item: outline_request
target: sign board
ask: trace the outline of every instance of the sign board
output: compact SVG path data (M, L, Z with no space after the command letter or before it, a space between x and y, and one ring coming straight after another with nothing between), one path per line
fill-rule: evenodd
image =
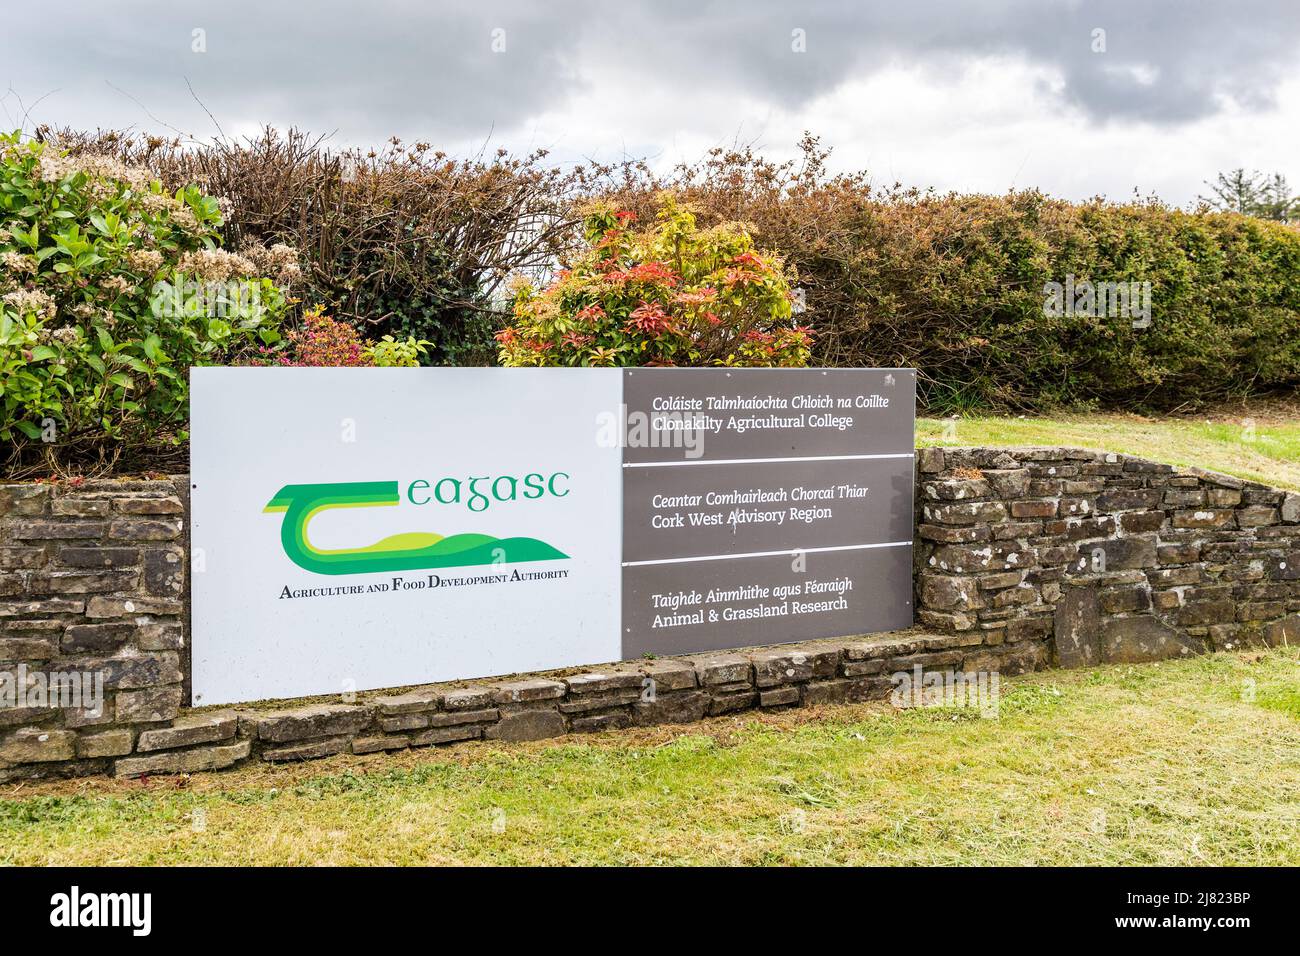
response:
M911 625L914 374L912 370L658 369L370 369L200 368L191 372L193 688L196 705L311 695L531 671L633 658L864 633Z

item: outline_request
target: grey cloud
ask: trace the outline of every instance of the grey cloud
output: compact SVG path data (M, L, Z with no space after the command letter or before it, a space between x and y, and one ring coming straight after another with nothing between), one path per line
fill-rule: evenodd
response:
M25 4L6 11L6 31L0 39L0 88L11 83L27 102L58 88L35 112L36 119L58 124L157 127L144 111L189 132L208 136L213 128L186 86L186 80L222 124L294 124L318 131L338 130L346 142L370 142L394 133L436 141L461 139L526 127L530 117L561 104L585 84L630 76L682 102L683 125L699 128L710 120L690 114L693 90L734 90L791 110L846 80L898 63L956 76L971 57L997 53L1058 70L1064 84L1060 99L1098 122L1134 120L1174 124L1214 114L1224 95L1253 109L1268 107L1300 44L1300 5L1290 0L1217 3L1206 0L1055 2L1051 0L998 0L984 4L920 2L791 2L787 0L584 3L575 0L468 2L222 0L218 2L108 4L65 0L56 19L41 5ZM192 28L205 29L208 52L199 56L190 50ZM791 53L791 30L806 30L807 54ZM1091 30L1106 29L1106 53L1091 51ZM506 53L491 50L492 29L505 29ZM3 102L12 116L18 106L12 96Z

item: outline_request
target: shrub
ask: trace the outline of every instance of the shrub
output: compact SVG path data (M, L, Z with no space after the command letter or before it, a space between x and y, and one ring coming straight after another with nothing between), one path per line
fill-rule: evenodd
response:
M377 342L367 342L355 327L326 315L320 305L306 310L300 327L287 333L282 343L272 348L262 348L248 364L290 367L417 367L428 343L411 337L401 341L387 335Z
M91 135L65 130L52 136L75 152L107 152L155 170L173 188L193 181L230 202L221 231L228 245L237 249L249 242L284 243L298 250L305 264L299 292L306 306L319 304L332 315L373 335L427 341L427 363L485 365L496 358L491 333L508 318L498 289L512 272L544 267L572 239L571 195L581 175L546 165L544 150L521 158L499 151L484 159L455 160L423 143L405 144L395 138L382 149L338 151L295 129L284 134L268 128L262 135L242 141L222 140L203 146L186 146L163 138L112 132Z
M809 356L810 330L793 326L790 283L780 258L758 253L748 232L739 224L725 223L701 232L691 211L668 193L659 197L655 226L637 231L634 216L600 203L588 210L584 220L585 250L571 259L553 284L540 292L525 280L515 284L514 322L497 334L502 364L510 366L562 365L573 366L682 365L805 365Z
M421 356L426 354L429 342L409 337L405 340L396 340L390 335L386 335L366 348L376 367L419 367Z
M715 150L704 160L658 176L643 167L627 167L602 186L606 200L639 214L648 211L662 188L674 189L693 205L703 225L742 218L765 246L778 250L797 271L818 330L812 361L831 366L915 366L921 402L936 412L978 407L1040 409L1064 405L1164 410L1297 388L1300 377L1300 233L1284 225L1234 214L1174 210L1156 201L1068 203L1030 190L1001 196L935 194L898 188L874 189L866 174L829 175L826 151L806 137L801 160L776 165L746 150ZM1048 313L1044 285L1072 276L1078 281L1151 282L1151 325L1135 329L1129 318Z
M369 367L375 364L365 341L354 327L324 314L322 307L317 306L307 311L299 328L289 332L285 338L284 347L279 349L263 349L261 354L272 364L294 367Z
M251 249L247 255L234 255L217 248L218 203L191 185L169 194L146 172L103 156L69 157L42 143L24 142L16 135L0 136L0 439L12 442L11 463L42 451L49 457L104 456L120 452L122 442L151 443L183 440L187 421L188 366L221 363L278 340L277 324L284 305L283 293L264 271L272 266L288 277L294 259L288 250Z

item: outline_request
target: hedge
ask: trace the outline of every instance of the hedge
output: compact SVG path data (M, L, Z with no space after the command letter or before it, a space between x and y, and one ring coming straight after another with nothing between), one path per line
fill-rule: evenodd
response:
M1293 227L1228 213L1179 210L1155 201L1069 203L1028 190L1001 196L949 195L875 186L866 172L832 176L816 138L805 138L799 160L774 164L748 150L715 150L699 162L657 174L641 163L554 171L537 156L456 163L420 144L338 156L299 134L268 134L257 140L185 150L155 139L64 136L81 150L107 149L160 168L169 186L194 179L215 195L231 194L224 230L235 248L249 238L297 245L304 259L304 304L325 304L336 316L367 325L367 333L412 334L435 342L428 360L438 363L492 362L491 332L509 324L508 301L496 290L507 272L543 272L581 242L575 209L592 198L608 200L650 222L659 190L671 189L695 206L701 227L740 220L755 234L760 249L778 254L797 271L808 310L794 319L817 330L813 363L837 366L916 366L922 402L935 413L980 408L1027 410L1071 406L1161 411L1296 389L1300 382L1300 233ZM1119 315L1050 314L1045 287L1065 282L1150 283L1150 324Z

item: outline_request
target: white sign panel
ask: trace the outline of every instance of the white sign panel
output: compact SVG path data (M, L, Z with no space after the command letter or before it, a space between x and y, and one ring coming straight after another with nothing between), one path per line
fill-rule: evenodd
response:
M599 438L597 422L620 409L620 370L198 368L192 371L193 696L195 705L344 692L608 661L620 659L621 448Z
M914 377L912 370L818 369L372 369L202 368L191 372L193 689L195 704L340 693L742 646L890 630L911 625Z

